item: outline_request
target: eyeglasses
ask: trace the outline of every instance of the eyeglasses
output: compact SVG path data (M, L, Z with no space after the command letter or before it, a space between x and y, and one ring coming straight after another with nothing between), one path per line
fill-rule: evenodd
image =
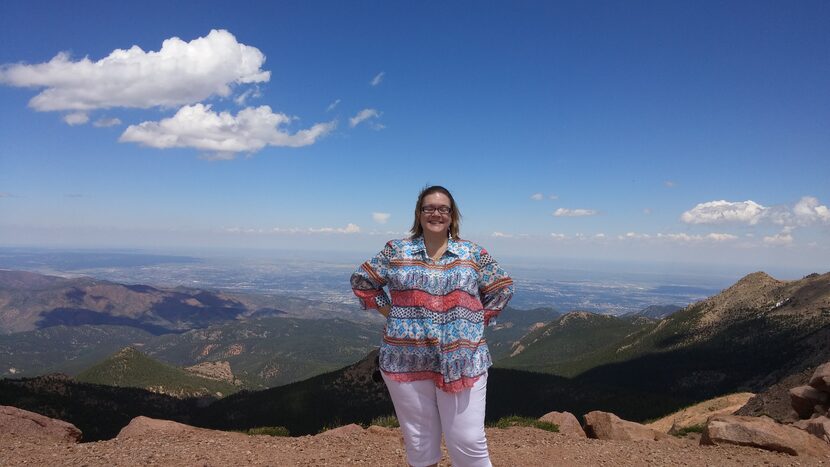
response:
M444 215L448 214L452 212L452 208L444 205L440 206L436 206L428 205L421 207L421 212L425 214L434 214L436 211L441 214Z

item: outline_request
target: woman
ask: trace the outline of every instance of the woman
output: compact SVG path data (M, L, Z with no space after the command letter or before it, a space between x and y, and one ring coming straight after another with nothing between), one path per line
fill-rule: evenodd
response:
M490 324L513 295L512 281L484 248L459 237L461 214L450 192L441 186L430 186L421 191L415 209L411 238L389 241L380 253L360 266L351 278L352 288L366 309L376 309L387 318L379 359L382 374L390 393L405 441L408 463L414 467L437 465L441 457L441 437L442 431L454 466L490 466L484 427L487 370L492 362L483 334L485 325ZM385 285L391 291L391 302L384 289Z

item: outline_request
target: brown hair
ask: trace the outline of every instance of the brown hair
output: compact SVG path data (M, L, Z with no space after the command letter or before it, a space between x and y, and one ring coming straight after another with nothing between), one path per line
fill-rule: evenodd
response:
M441 193L447 196L450 200L451 206L449 232L450 237L454 240L461 240L459 235L460 229L461 213L451 193L445 188L441 186L427 186L420 193L415 208L414 222L410 231L412 239L413 238L423 235L423 229L420 222L421 208L424 198L430 194Z

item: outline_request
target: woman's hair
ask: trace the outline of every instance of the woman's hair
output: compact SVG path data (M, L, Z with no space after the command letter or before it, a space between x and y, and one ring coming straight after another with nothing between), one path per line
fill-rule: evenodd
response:
M420 222L420 216L422 215L421 208L424 198L430 194L441 193L449 197L451 210L450 215L449 236L454 240L460 240L459 234L460 230L461 213L451 193L445 188L441 186L427 186L420 193L415 208L414 222L410 231L412 238L423 235L423 229Z

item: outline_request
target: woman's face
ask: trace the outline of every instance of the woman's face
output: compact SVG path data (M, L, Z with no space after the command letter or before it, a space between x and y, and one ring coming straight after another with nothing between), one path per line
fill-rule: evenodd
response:
M438 192L427 195L423 199L421 205L420 224L425 233L439 234L445 237L448 236L448 231L451 220L451 211L443 214L439 211L442 209L453 208L449 197L442 193ZM422 210L426 207L429 208L434 208L431 213L427 213Z

